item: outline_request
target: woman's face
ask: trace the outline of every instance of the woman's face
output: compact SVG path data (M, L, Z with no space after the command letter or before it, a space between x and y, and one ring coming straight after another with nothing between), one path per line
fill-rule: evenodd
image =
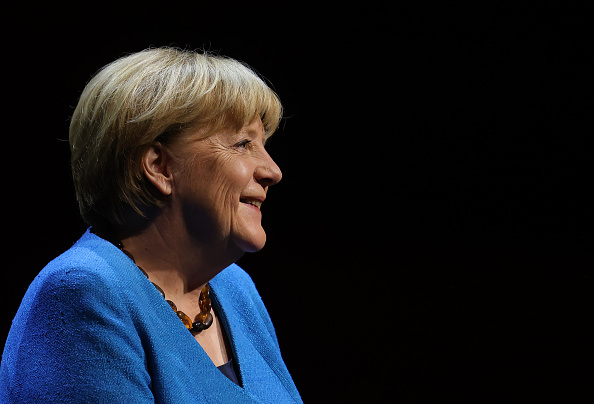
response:
M174 146L171 172L173 180L172 197L182 213L184 224L188 232L201 243L229 243L228 247L237 248L243 252L254 252L262 249L266 241L266 234L261 224L262 213L260 208L266 197L268 188L281 180L282 174L279 168L264 148L265 134L260 118L238 131L229 130L201 139L196 135Z

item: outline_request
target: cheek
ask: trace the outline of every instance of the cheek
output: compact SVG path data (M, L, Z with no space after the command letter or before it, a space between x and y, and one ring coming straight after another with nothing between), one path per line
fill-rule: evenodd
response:
M182 201L185 220L198 235L206 240L214 238L227 237L232 234L239 236L255 226L253 221L246 222L240 201L240 196L248 188L253 177L253 168L246 159L239 156L211 153L195 164L183 167L180 173L184 177L178 191Z
M248 185L252 176L248 165L238 159L228 159L221 164L218 164L212 172L208 181L211 189L207 191L216 206L224 213L230 212L234 214L238 211L240 204L239 200L242 193Z

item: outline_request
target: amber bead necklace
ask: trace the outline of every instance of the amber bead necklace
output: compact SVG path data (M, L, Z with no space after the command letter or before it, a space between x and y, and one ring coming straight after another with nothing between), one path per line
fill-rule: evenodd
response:
M213 317L211 313L212 304L210 297L208 284L205 285L202 290L199 297L199 304L200 312L196 317L194 322L192 322L188 315L181 311L177 310L177 307L173 301L167 299L163 290L155 283L151 282L171 307L188 330L193 334L197 334L211 326L213 322ZM136 263L135 259L131 253L125 250L122 242L118 241L119 242L111 242L127 256L131 259L141 272L148 278L149 278L148 274L139 266Z

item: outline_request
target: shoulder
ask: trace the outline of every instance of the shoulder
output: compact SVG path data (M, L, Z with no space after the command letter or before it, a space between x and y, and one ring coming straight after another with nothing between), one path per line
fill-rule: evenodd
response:
M53 260L38 274L29 287L14 318L11 333L13 337L22 338L28 333L46 332L57 336L60 331L76 334L92 330L84 328L93 321L101 322L103 318L120 318L131 323L128 307L131 300L128 296L136 294L140 282L135 282L133 278L136 272L125 267L132 264L127 262L126 257L113 245L88 232L68 250ZM81 317L88 321L80 322Z
M126 389L131 385L130 390L146 396L147 377L144 371L144 358L140 339L135 330L135 321L129 307L123 275L118 275L117 265L126 265L126 260L111 252L108 246L85 235L66 252L51 262L42 270L29 287L14 319L5 346L0 373L0 384L16 397L32 397L36 395L55 398L80 393L82 385L91 394L101 397L108 393L100 383L111 377L129 381L128 385L109 379L110 386L121 384L122 389L113 389L115 393ZM42 367L45 372L37 372Z
M86 316L92 311L96 317L102 313L112 313L120 306L121 300L118 286L121 282L113 266L108 263L103 252L88 243L89 237L86 233L78 242L43 268L30 285L23 299L13 322L12 332L24 333L34 322L36 330L46 329L55 330L54 324L64 324L63 328L77 323L77 316Z
M113 293L117 289L116 287L122 280L117 267L125 265L126 261L117 256L119 250L109 243L88 232L68 250L49 263L37 276L28 289L26 297L33 298L39 294L51 294L58 298L71 298L75 295L81 295L81 297L100 296Z

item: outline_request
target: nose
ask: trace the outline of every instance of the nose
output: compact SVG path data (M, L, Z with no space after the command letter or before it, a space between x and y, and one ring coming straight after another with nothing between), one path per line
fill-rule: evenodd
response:
M265 157L258 166L254 172L254 176L257 182L265 188L277 184L282 178L282 173L280 169L273 159L265 152Z

